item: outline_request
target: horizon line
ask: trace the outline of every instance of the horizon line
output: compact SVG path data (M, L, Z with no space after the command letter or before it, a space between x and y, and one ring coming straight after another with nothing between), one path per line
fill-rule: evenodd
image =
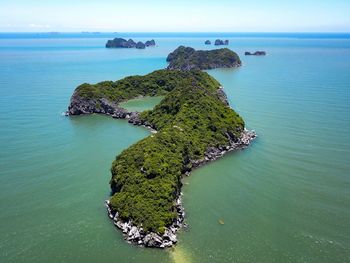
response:
M69 31L56 31L52 30L54 31L0 31L0 34L5 33L87 33L85 34L90 33L94 34L99 33L109 33L113 34L118 33L169 33L167 34L186 33L190 34L197 33L225 33L238 34L242 33L247 34L282 34L280 33L287 34L297 34L295 33L302 34L350 34L350 31L99 31L94 30L90 31L91 30Z

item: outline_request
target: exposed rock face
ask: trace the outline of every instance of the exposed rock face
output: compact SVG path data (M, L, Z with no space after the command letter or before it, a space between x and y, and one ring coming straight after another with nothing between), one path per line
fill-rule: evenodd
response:
M109 218L113 220L115 226L120 229L123 233L124 239L133 244L141 246L161 248L171 247L177 243L176 231L183 226L187 226L184 222L185 213L182 206L181 197L179 197L176 202L176 207L178 216L171 226L165 229L163 234L152 232L145 232L143 228L138 226L134 225L132 221L125 222L120 219L118 212L112 210L109 199L105 201Z
M75 115L94 114L92 113L109 115L114 118L121 119L127 119L129 123L136 125L141 125L153 131L153 127L149 124L141 121L139 117L139 112L130 112L118 106L116 103L112 102L105 98L96 99L86 98L79 96L76 92L72 95L68 109L65 114L67 116L71 115Z
M224 40L226 41L223 40L217 39L215 40L215 44L216 46L223 45L228 45L229 44L229 40Z
M219 97L219 98L225 105L229 106L229 102L228 101L227 96L222 87L220 87L217 91L217 93Z
M210 40L206 40L205 43L207 45L211 45L211 41Z
M193 160L191 161L193 169L203 165L207 163L215 160L223 156L225 153L236 150L244 149L249 146L249 145L257 136L254 130L250 131L246 129L244 129L244 130L241 134L241 138L237 138L232 134L227 134L227 136L230 140L230 144L224 147L218 147L220 148L212 147L208 148L203 159L197 160Z
M207 51L200 50L196 51L194 48L181 46L167 56L167 62L169 62L167 69L174 70L191 70L195 69L199 70L219 68L227 68L238 67L241 65L241 61L238 55L234 52L226 48Z
M266 52L264 51L257 51L253 53L249 52L245 52L246 57L247 55L260 56L265 56L266 54Z
M146 41L145 43L146 47L156 46L154 45L156 45L155 40L151 39L153 40Z
M79 95L75 92L74 93L71 98L66 115L77 115L97 113L101 114L112 115L117 113L119 116L123 116L125 117L127 113L127 111L119 107L114 103L104 98L96 99L88 98L84 98Z
M146 45L142 42L138 42L136 45L136 48L139 49L145 49Z
M127 40L122 38L116 38L112 40L108 40L106 44L106 48L132 48L145 49L145 47L154 46L155 46L155 42L153 39L144 43L142 42L138 42L136 43L135 41L131 39Z

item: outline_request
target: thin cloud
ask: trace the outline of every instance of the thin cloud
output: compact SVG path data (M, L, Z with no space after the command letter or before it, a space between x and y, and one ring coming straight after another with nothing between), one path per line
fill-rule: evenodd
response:
M51 26L47 24L44 25L40 24L36 24L32 23L28 25L30 28L51 28Z

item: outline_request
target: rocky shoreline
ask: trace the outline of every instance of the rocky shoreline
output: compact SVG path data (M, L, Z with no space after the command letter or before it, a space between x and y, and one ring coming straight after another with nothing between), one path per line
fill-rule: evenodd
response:
M107 208L108 217L113 221L114 225L122 231L124 238L128 243L137 245L141 246L161 248L171 247L177 243L176 233L182 226L186 227L184 220L185 214L183 206L182 208L181 194L176 201L176 208L178 216L176 220L172 225L165 229L164 233L162 235L158 233L152 232L145 232L142 227L143 226L139 227L133 224L132 220L125 222L119 219L118 212L115 212L111 209L109 200L104 201Z
M254 130L250 130L244 129L239 139L235 139L232 135L227 134L228 138L230 138L230 144L226 146L218 147L212 147L208 148L203 159L195 160L191 161L193 169L194 168L196 168L213 161L218 159L224 155L225 154L231 151L240 150L247 148L250 144L257 136L255 131ZM186 175L189 175L189 172L187 172Z
M185 217L185 211L182 205L181 197L182 193L181 192L176 201L176 205L177 217L173 224L165 229L164 234L161 234L153 232L145 232L142 227L139 227L133 224L132 220L125 222L118 217L118 212L113 212L110 206L110 201L106 199L105 204L107 208L108 217L113 221L114 225L122 231L124 238L128 243L140 246L159 248L164 248L171 247L177 243L177 239L176 232L182 227L187 227L187 225L184 221ZM245 149L257 136L254 130L250 131L246 129L242 132L240 139L236 139L232 136L228 134L227 135L230 139L229 145L217 148L212 147L207 150L203 159L195 160L190 161L193 169L197 168L203 165L218 159L228 152L236 150ZM129 118L129 122L135 125L141 125L156 132L151 126L132 120L134 119ZM183 175L189 176L191 171L189 170Z

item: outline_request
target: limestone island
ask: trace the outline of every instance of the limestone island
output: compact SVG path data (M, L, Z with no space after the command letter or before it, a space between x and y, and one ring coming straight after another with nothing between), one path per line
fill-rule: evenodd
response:
M154 40L153 39L145 42L146 43L144 43L140 41L136 43L135 41L131 39L127 40L122 38L115 38L112 40L108 40L106 44L106 48L130 48L145 49L145 47L149 47L154 46L156 45Z
M253 53L249 52L245 52L245 55L248 56L265 56L266 54L266 52L264 51L257 51Z
M206 40L205 43L205 45L211 45L211 41L210 40Z
M176 50L169 54L166 60L170 63L167 68L173 70L175 69L180 70L191 70L193 69L202 70L218 68L228 68L237 67L241 66L241 61L239 57L236 53L231 50L227 48L210 50L208 51L200 50L196 51L194 48L181 46L176 49Z
M181 200L182 178L197 167L221 157L229 151L245 148L256 136L254 132L246 130L243 119L229 106L227 98L219 82L205 72L198 70L178 70L162 69L143 76L132 76L116 81L106 81L95 84L83 84L76 88L71 98L67 113L69 115L75 115L96 113L109 115L115 118L126 118L130 124L141 125L150 129L152 133L147 137L129 147L116 157L112 164L110 185L111 189L111 198L106 203L108 214L118 228L122 230L125 238L128 242L142 246L163 248L172 246L177 243L176 233L180 227L185 226L184 220L185 214ZM164 96L161 102L151 110L140 112L129 112L119 106L121 102L141 96L160 96Z
M229 44L229 40L224 40L216 39L214 45L218 46L221 45L228 45Z

